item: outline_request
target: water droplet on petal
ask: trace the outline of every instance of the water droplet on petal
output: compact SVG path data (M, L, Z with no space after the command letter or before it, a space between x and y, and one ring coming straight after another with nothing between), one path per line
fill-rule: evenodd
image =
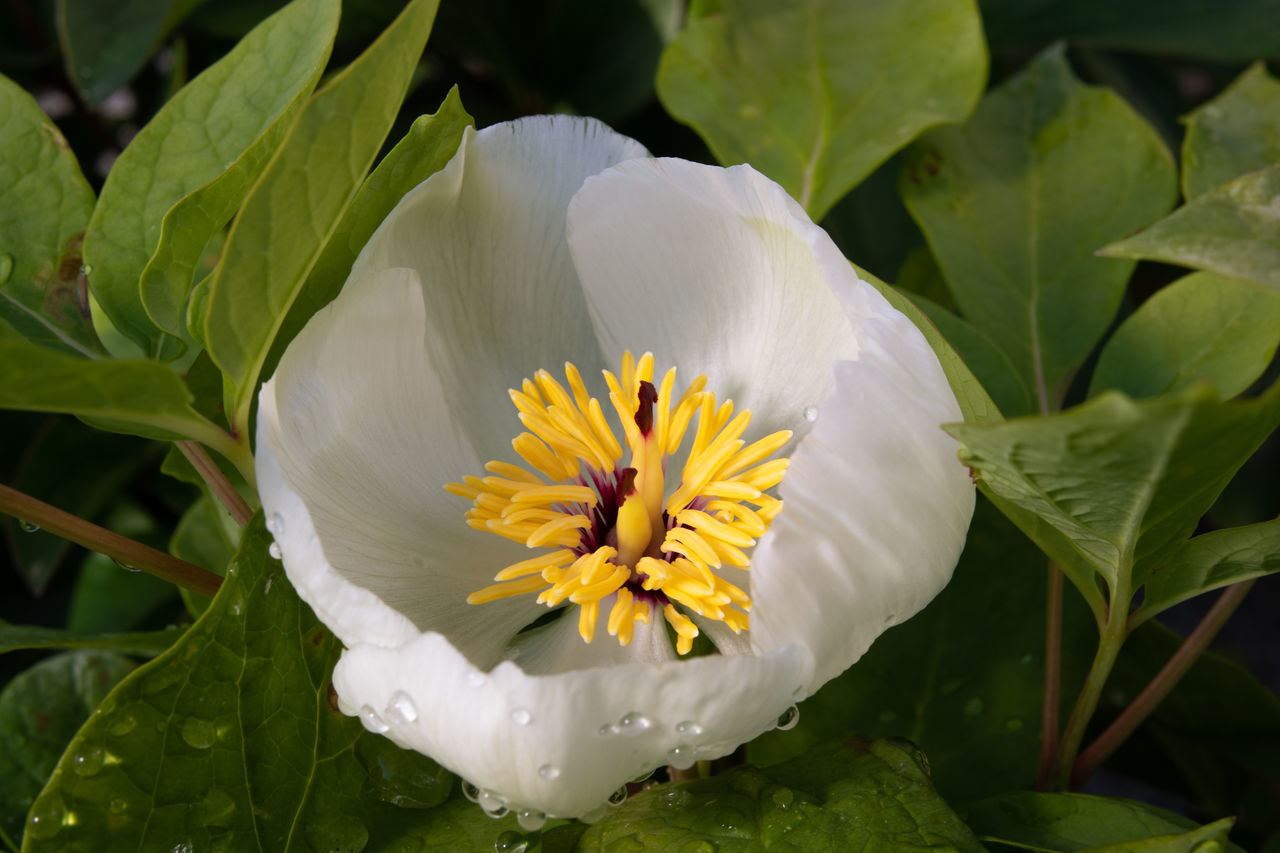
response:
M197 749L203 749L211 747L217 738L215 725L207 720L191 717L186 719L182 727L181 734L184 741L190 746Z
M701 735L703 731L702 727L696 722L690 720L686 720L677 723L675 727L675 731L680 734L686 734L695 737Z
M282 556L282 552L280 547L277 543L273 541L268 548L268 553L273 559L280 560Z
M404 691L397 691L393 695L385 713L387 720L392 724L398 725L412 723L418 719L418 711L412 699Z
M610 795L607 801L607 805L616 807L626 801L628 795L626 785L621 786Z
M486 682L487 679L485 674L478 671L472 671L467 674L466 679L469 686L476 688L483 686Z
M30 533L36 532L40 530L39 525L20 518L18 522L20 528L23 532Z
M686 770L693 766L696 762L696 748L689 745L677 745L668 752L668 763L678 770Z
M494 842L494 849L495 853L525 853L528 847L528 840L518 832L511 830L506 830L497 836Z
M73 758L73 767L76 774L83 777L93 776L101 770L104 762L103 751L100 747L92 746L77 752Z
M490 818L499 818L505 816L508 812L505 799L500 795L493 791L486 789L480 791L476 802L485 812Z
M806 421L812 423L818 419L819 411L818 407L815 405L808 405L803 411L803 416Z
M649 729L653 726L653 721L648 717L641 713L632 711L623 716L620 720L618 726L624 733L633 734L638 734Z
M462 792L465 798L474 803L478 802L479 792L479 788L475 785L463 779L461 785Z
M776 724L777 729L785 731L794 728L798 722L799 716L799 710L797 706L792 705L785 711L779 717Z
M619 732L616 725L606 723L600 727L597 733L600 737L605 738L611 737Z
M561 775L561 771L557 766L550 764L544 764L539 767L537 771L540 778L550 781L556 779Z
M272 513L267 519L265 525L267 530L275 536L281 535L284 531L284 523L281 515L277 513Z
M533 721L533 715L527 708L517 708L511 712L511 718L514 723L519 726L527 726Z
M526 831L536 831L541 829L547 822L547 815L540 811L532 809L522 809L516 815L517 823Z
M360 709L359 714L360 718L367 729L378 734L384 733L389 730L389 725L381 719L374 709L368 705L363 705Z

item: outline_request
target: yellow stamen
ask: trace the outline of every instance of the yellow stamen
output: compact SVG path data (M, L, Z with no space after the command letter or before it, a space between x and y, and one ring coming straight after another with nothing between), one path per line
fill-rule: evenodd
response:
M678 393L676 368L669 368L655 387L653 354L635 358L629 351L623 355L618 373L602 372L611 408L622 430L622 442L574 365L565 363L564 384L543 369L509 393L524 429L511 443L524 465L494 460L485 464L486 477L469 476L444 488L472 502L465 523L528 546L552 549L500 569L494 583L467 596L472 604L537 592L537 602L553 607L567 601L578 606L578 633L591 643L603 604L607 606L607 633L629 646L637 624L648 626L657 607L675 632L677 653L688 654L699 631L687 614L720 621L737 633L749 627L750 596L725 576L749 568L749 552L781 508L781 501L766 493L784 477L788 460L769 458L792 437L789 431L779 431L749 443L742 439L752 416L705 390L706 376L698 376ZM687 442L689 451L675 487L669 491L667 461Z

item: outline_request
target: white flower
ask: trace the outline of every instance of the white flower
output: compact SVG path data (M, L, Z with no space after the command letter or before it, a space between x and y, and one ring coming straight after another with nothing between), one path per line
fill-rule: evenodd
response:
M775 725L781 714L853 663L882 631L916 613L946 584L962 546L975 498L943 424L962 417L937 361L919 331L858 276L829 239L779 187L745 165L726 169L649 156L638 144L591 120L538 116L467 134L449 166L407 194L363 249L339 298L309 321L260 395L257 465L263 503L292 584L347 647L333 677L342 708L401 745L425 753L479 787L482 806L524 810L524 822L590 813L622 784L658 766L718 757ZM752 414L739 441L728 424L724 455L709 461L696 414L674 453L685 392L690 414L707 401L706 421L727 398ZM705 375L705 390L675 381L658 401L640 402L640 380L670 367L685 381ZM515 491L574 470L581 485L515 506ZM587 583L594 591L560 620L526 631L553 603ZM734 473L724 460L783 444L790 458ZM689 641L699 633L718 653L686 656L672 647L667 622ZM545 555L545 564L506 572L518 585L484 590L505 567ZM508 390L520 389L531 437L512 442L524 430ZM546 547L530 549L522 540L550 519ZM620 368L612 404L601 371ZM650 360L624 364L624 353L647 353L660 368L649 375ZM590 396L613 421L592 422ZM646 407L664 425L643 430ZM574 401L552 399L565 382ZM565 450L596 441L601 451Z

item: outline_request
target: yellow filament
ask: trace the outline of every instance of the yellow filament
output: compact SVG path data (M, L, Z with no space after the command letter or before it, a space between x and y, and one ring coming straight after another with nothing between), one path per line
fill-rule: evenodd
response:
M767 492L783 479L788 460L772 457L791 437L790 431L778 431L747 444L742 438L752 416L706 390L706 376L697 376L678 394L676 368L669 369L654 387L654 357L647 352L638 359L626 352L617 373L603 371L610 406L622 429L622 442L574 365L565 363L564 384L543 369L509 393L524 429L511 443L524 465L494 460L485 464L486 477L469 476L444 488L472 502L465 523L531 547L552 549L498 570L494 583L467 596L475 605L537 591L537 601L553 608L567 601L578 606L578 631L590 643L604 606L607 632L625 647L632 642L636 625L649 625L656 606L675 633L677 653L688 654L699 631L688 614L721 622L737 633L749 627L750 596L724 575L749 569L749 552L783 504ZM693 432L679 482L665 464ZM602 504L600 487L615 489L610 505ZM614 520L610 530L598 529L606 518Z

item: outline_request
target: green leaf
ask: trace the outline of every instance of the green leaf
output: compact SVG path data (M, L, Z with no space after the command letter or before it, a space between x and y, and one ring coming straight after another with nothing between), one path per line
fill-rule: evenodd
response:
M1108 257L1156 260L1196 269L1200 269L1280 289L1280 164L1243 176L1221 187L1205 192L1160 221L1131 237L1106 246L1099 253Z
M1254 64L1224 91L1212 100L1196 109L1185 118L1187 128L1182 150L1183 168L1182 180L1184 195L1189 200L1245 174L1280 162L1280 82L1268 75L1264 63Z
M1177 396L1136 403L1113 391L1059 415L1019 419L995 425L953 425L947 429L961 441L961 459L976 470L981 481L995 494L1059 532L1083 561L1107 581L1115 606L1126 606L1130 594L1189 537L1199 519L1234 474L1280 421L1280 382L1259 399L1220 402L1202 385ZM1062 568L1087 597L1096 590L1092 573L1073 563ZM1034 541L1038 532L1015 518Z
M1207 381L1220 398L1238 395L1260 377L1270 363L1280 341L1280 294L1234 279L1203 272L1185 276L1155 293L1128 318L1104 347L1090 385L1091 397L1111 388L1138 399L1181 391L1197 381Z
M0 149L5 153L0 162L0 317L29 339L48 346L87 354L102 350L80 298L80 242L95 199L64 137L31 96L9 79L0 74Z
M769 768L739 767L709 779L667 785L638 794L583 833L576 849L585 852L611 850L698 850L744 853L767 850L796 851L856 850L917 851L929 850L980 851L984 848L931 788L925 757L910 744L851 738L842 743L824 743L796 760Z
M980 499L970 526L969 538L952 580L939 596L911 620L886 632L857 663L800 705L800 717L794 730L769 732L747 745L748 761L769 765L790 758L817 743L851 729L869 737L904 737L919 745L930 758L933 784L949 803L963 803L1034 783L1039 749L1044 656L1045 557L987 502ZM1068 602L1065 645L1096 643L1091 622L1075 602ZM975 613L981 613L983 624L999 626L999 630L975 630Z
M152 356L174 356L181 348L165 336L182 336L188 294L196 266L207 243L226 225L254 181L259 177L324 67L337 25L337 0L297 0L256 27L229 53L178 92L143 129L112 166L85 238L85 257L94 294L116 327Z
M817 220L874 168L926 128L968 116L981 94L987 72L987 56L977 11L972 0L910 0L889 4L872 1L835 3L818 0L781 4L767 0L725 0L718 15L692 20L663 53L658 72L658 93L669 114L696 129L722 164L749 163L781 184Z
M1094 257L1096 248L1158 218L1172 207L1177 191L1173 161L1154 130L1112 91L1086 86L1074 78L1059 45L1044 52L1020 73L989 93L967 125L934 130L909 150L900 190L923 232L965 318L1006 351L1043 412L1058 408L1073 374L1111 324L1133 265Z
M169 546L170 554L222 576L239 546L242 531L229 514L211 495L205 492L184 513L173 533ZM204 595L181 588L180 592L190 613L197 616L206 609L211 599Z
M877 289L893 307L907 316L920 330L938 358L959 405L966 423L988 423L1001 421L1001 414L984 388L952 347L925 314L910 299L864 270L855 266L858 275Z
M31 811L45 822L28 830L28 851L171 850L174 846L274 853L308 850L386 849L432 822L432 807L447 800L454 778L421 755L404 751L331 708L329 676L341 647L294 594L278 562L266 554L271 540L260 515L245 531L242 547L217 597L204 614L171 649L123 681L78 734ZM472 822L485 822L493 836L515 823L491 821L474 805Z
M275 335L323 249L342 219L398 112L434 18L437 0L413 0L371 47L328 82L306 104L266 172L250 192L227 240L222 259L211 277L201 336L210 355L226 376L227 412L234 425L247 428L252 397Z
M1269 25L1280 16L1280 2L1273 0L1166 0L1154 5L1147 0L980 0L983 18L993 49L1006 51L1037 47L1055 39L1069 39L1076 43L1105 48L1197 57L1228 62L1243 62L1280 53L1280 29Z
M406 193L446 165L457 150L465 128L473 125L472 118L464 109L455 86L435 114L419 117L406 134L383 159L361 186L297 296L277 334L262 372L270 375L285 349L311 316L338 295L358 254L381 223Z
M88 360L55 352L20 340L0 339L0 408L57 412L92 418L119 431L155 438L194 438L210 442L219 434L225 435L191 408L191 396L177 373L165 365L145 360Z
M77 632L32 625L16 625L0 619L0 654L23 649L85 649L110 651L118 654L145 657L153 657L166 651L186 629L176 626L157 631L106 634Z
M1007 355L985 334L962 318L924 297L915 296L911 298L936 326L944 338L950 343L986 389L1003 414L1012 417L1031 413L1036 408L1032 395L1016 368Z
M13 678L0 695L0 828L12 836L21 836L26 813L74 734L115 683L135 667L131 661L109 651L73 651L47 658ZM73 761L68 763L68 773L84 766Z
M88 104L96 105L127 83L140 68L163 37L204 0L121 0L108 4L92 0L56 0L57 30L67 73Z
M1091 849L1140 853L1190 853L1200 844L1211 839L1224 846L1235 819L1229 818L1201 827L1181 816L1135 801L1082 794L1016 792L991 798L965 809L965 819L984 841L1006 845L1016 850L1045 851L1077 851Z
M1152 572L1147 581L1142 604L1132 617L1134 625L1180 602L1210 590L1280 571L1280 519L1268 522L1216 531L1192 538L1181 547L1165 565Z

